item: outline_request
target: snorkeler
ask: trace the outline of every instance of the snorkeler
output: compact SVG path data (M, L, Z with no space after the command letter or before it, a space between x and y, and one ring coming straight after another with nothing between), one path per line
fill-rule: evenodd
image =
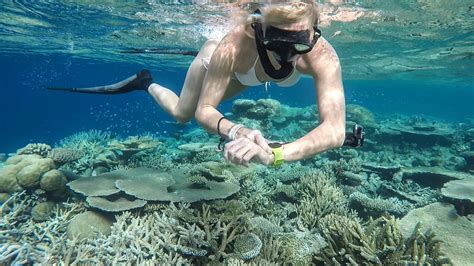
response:
M172 91L153 82L148 70L144 70L129 78L113 85L88 88L55 88L53 89L89 93L124 93L133 90L145 90L157 101L159 105L179 122L184 123L195 117L198 123L209 132L219 134L222 142L218 146L224 149L224 157L233 163L247 165L250 161L268 165L280 165L285 161L294 161L310 157L332 148L339 147L345 143L345 103L339 59L331 45L322 37L318 27L319 14L313 1L290 2L290 3L260 5L258 9L246 18L246 22L233 28L220 41L210 40L205 43L189 67L181 93L179 97ZM223 116L216 108L224 100L239 94L247 87L258 85L271 81L285 87L295 85L302 74L312 76L317 90L317 102L320 124L304 136L290 143L270 143L265 139L260 131L248 128L243 125L234 123Z

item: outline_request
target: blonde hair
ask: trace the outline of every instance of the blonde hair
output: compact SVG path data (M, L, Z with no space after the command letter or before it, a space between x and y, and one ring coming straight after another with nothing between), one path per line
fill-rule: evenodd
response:
M267 4L261 7L260 6L261 16L254 18L254 22L256 20L265 24L280 25L291 24L307 20L308 27L312 27L313 25L317 25L319 20L319 12L316 4L311 0L302 0L298 1L272 1L272 4Z

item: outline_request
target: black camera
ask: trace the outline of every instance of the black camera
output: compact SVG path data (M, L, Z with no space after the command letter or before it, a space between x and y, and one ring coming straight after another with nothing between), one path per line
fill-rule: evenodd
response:
M352 133L346 133L345 141L344 142L343 146L358 147L359 147L363 146L364 142L364 134L363 127L360 125L356 124L353 126L353 130Z

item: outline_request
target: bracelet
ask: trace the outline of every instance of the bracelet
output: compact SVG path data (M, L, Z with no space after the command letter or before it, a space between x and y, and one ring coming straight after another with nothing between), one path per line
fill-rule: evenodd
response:
M233 126L229 131L228 137L230 140L234 140L238 131L239 130L244 126L241 124L237 124Z
M223 150L223 146L225 141L225 137L223 136L222 135L220 131L220 124L223 119L227 119L223 116L218 120L217 127L217 132L220 137L219 142L216 149L217 151L221 151Z

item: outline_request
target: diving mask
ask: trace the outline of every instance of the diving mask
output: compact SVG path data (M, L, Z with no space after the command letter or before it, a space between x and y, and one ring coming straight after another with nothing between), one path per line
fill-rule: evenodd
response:
M312 41L310 38L310 30L295 31L285 30L277 28L269 25L266 29L265 34L257 34L257 38L261 36L261 41L263 45L267 50L275 52L279 57L279 61L284 62L288 61L289 59L298 54L305 54L311 51L314 46L321 35L321 31L315 26L313 27L314 31Z

